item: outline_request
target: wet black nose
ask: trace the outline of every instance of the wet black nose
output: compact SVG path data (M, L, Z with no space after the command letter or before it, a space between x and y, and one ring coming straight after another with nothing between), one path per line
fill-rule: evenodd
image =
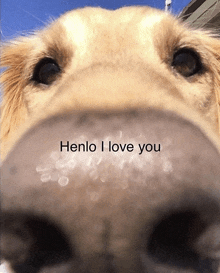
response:
M2 166L2 256L11 261L16 273L37 272L85 273L114 272L138 272L143 273L184 272L217 273L220 243L220 155L213 143L200 129L190 122L170 112L151 109L143 111L75 112L46 119L27 132L7 157Z

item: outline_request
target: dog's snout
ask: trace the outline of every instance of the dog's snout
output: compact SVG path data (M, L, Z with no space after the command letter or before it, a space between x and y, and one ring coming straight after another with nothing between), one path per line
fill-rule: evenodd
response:
M152 110L72 112L68 114L54 116L42 121L25 134L4 161L2 168L2 210L4 218L3 243L8 246L8 238L15 238L9 242L14 246L13 258L8 256L11 251L5 246L3 255L12 261L17 272L60 272L64 273L77 272L95 273L102 272L145 272L149 273L162 272L212 273L217 272L218 251L220 244L214 239L219 237L220 219L220 168L220 156L218 150L199 128L190 122L171 112L153 109Z

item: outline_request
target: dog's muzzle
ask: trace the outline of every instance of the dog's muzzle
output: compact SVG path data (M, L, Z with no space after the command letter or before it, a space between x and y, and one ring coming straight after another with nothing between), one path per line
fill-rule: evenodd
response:
M10 261L16 273L162 273L167 272L198 273L217 273L220 245L220 156L218 150L198 127L171 112L149 109L140 111L76 112L52 117L45 120L27 132L6 158L2 167L2 257Z

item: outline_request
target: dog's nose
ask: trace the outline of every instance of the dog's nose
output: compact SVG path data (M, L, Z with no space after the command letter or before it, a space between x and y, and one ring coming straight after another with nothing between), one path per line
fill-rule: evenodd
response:
M217 273L220 243L220 155L212 141L195 125L171 112L152 109L138 111L76 112L51 117L41 122L26 133L3 162L2 171L2 256L11 262L16 273L55 273L102 273L106 272L115 273L162 273L166 272L201 273Z

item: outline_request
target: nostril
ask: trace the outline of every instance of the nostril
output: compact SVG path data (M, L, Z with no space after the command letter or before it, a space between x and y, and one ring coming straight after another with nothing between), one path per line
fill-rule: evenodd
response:
M174 261L180 265L189 264L191 260L195 260L197 253L190 247L193 240L195 240L204 229L206 224L199 218L199 214L194 211L187 210L183 212L175 212L166 216L159 221L155 226L150 239L148 246L148 250L151 255L160 262L165 263Z
M36 216L17 213L11 213L2 215L2 234L1 238L2 250L4 250L2 253L3 258L9 260L13 266L16 273L34 273L39 271L44 266L57 264L65 262L71 259L72 255L72 251L65 235L59 227L44 217L36 217Z
M155 223L147 247L147 251L152 259L157 263L171 266L172 267L185 269L190 268L198 271L207 272L215 272L213 269L215 264L219 258L219 255L216 259L217 250L220 246L219 240L217 247L217 243L214 239L216 232L218 237L220 233L220 225L216 223L214 225L214 219L211 220L206 217L198 210L193 208L183 210L170 212Z
M26 260L34 239L32 235L29 230L24 223L22 218L9 214L7 216L5 215L4 214L1 218L1 254L6 260L11 261L13 262L11 263L21 263L25 261Z

